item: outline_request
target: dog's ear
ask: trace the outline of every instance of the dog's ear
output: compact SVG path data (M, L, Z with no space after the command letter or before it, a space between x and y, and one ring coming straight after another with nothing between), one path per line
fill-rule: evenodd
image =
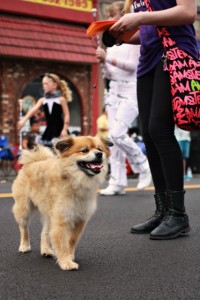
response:
M61 152L61 153L69 149L73 144L73 139L72 137L68 137L70 138L60 140L55 144L55 148Z

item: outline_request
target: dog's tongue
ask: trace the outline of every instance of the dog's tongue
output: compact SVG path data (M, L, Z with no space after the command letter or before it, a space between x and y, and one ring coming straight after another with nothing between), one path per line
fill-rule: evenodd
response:
M89 164L91 169L98 170L102 168L104 166L101 165Z

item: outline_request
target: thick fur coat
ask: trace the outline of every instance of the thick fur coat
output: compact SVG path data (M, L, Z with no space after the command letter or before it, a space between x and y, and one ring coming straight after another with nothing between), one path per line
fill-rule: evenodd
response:
M61 269L66 270L78 269L78 265L75 261L75 248L86 224L95 211L97 201L97 189L104 180L107 173L107 158L109 154L107 147L98 139L90 136L82 136L80 137L71 137L64 139L58 141L55 146L57 152L56 156L50 149L42 146L37 146L33 151L23 150L20 161L23 166L13 184L12 190L15 203L12 210L20 231L20 241L19 252L27 252L31 250L28 227L29 223L29 219L34 208L38 209L42 217L41 248L41 255L54 256Z

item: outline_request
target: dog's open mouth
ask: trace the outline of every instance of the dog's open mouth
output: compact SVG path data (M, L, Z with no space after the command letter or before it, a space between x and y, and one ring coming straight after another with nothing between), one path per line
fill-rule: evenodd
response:
M78 161L78 165L80 169L81 168L87 175L92 176L96 174L99 174L101 171L102 166L103 168L102 161L98 160L95 160L90 162L84 161Z

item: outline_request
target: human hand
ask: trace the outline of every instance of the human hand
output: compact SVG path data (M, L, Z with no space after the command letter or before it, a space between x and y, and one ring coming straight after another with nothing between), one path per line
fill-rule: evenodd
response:
M129 31L134 29L138 27L140 25L139 22L139 17L142 15L139 13L128 13L123 16L113 25L111 27L109 30L109 31L112 35L120 34L124 33L125 31Z
M21 120L17 123L17 129L20 130L21 130L21 129L25 124L24 120L23 119Z
M61 132L60 137L63 138L68 136L67 130L65 129L64 128Z
M99 61L105 61L106 55L106 53L104 49L100 47L98 47L96 51L96 56Z

